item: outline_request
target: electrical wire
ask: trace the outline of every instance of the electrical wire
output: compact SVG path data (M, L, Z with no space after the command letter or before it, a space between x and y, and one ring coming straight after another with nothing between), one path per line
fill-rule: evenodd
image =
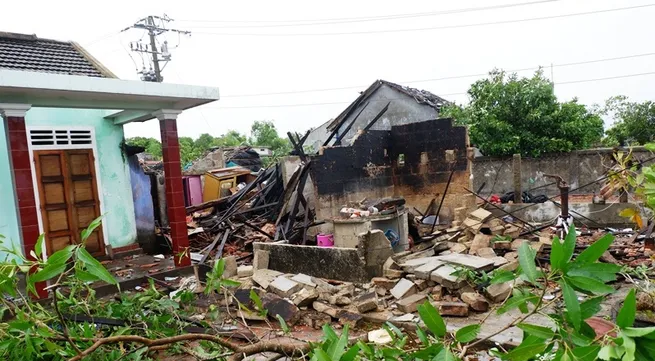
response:
M566 18L613 12L618 11L632 10L645 8L655 6L655 4L644 4L633 6L574 13L528 18L466 24L450 25L431 27L396 29L388 29L364 31L333 32L325 33L229 33L196 31L193 33L200 34L226 36L259 36L263 37L308 36L327 36L352 35L390 33L413 32L452 29L508 24L545 20Z
M257 105L245 106L230 106L226 107L210 106L204 106L205 108L216 109L241 109L264 108L284 108L297 107L312 106L327 105L346 104L353 103L350 101L344 101L342 102L334 102L312 103L288 104ZM655 72L646 72L644 73L632 74L617 76L600 78L569 81L552 83L555 85L563 85L580 83L601 81L618 79L650 75L655 75ZM386 102L393 100L399 100L404 98L386 98L388 99L372 100L370 101ZM440 94L443 96L464 95L469 93L466 92L457 92L459 93Z
M327 88L276 92L260 93L225 95L221 96L221 98L250 97L259 96L292 94L318 92L354 89L359 89L369 86L367 85L358 85L356 86L350 86ZM637 54L623 56L582 61L557 64L552 64L551 67L565 67L604 62L651 56L655 55L655 52L651 52L647 53ZM474 74L459 75L436 78L422 79L416 80L400 81L401 84L429 82L458 79L466 78L487 76L489 73L478 73ZM537 70L543 68L541 65L537 67L530 67L506 70L509 72L518 72L532 70Z
M258 28L291 27L325 25L382 21L404 19L422 17L427 17L465 13L510 8L557 2L563 0L541 0L529 2L504 4L498 5L469 8L439 11L416 13L389 15L365 17L322 19L309 20L253 21L235 21L213 20L177 20L181 22L194 23L268 23L271 25L262 24L252 25L202 26L193 26L193 28Z

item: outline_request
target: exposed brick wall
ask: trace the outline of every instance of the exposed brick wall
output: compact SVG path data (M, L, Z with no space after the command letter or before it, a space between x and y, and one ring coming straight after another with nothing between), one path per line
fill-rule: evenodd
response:
M455 150L454 174L445 204L451 208L471 204L471 198L463 188L470 188L470 163L467 157L468 135L465 127L453 127L451 119L437 119L397 126L393 126L390 131L369 131L359 136L351 146L325 148L321 154L313 159L311 173L317 196L317 218L329 218L337 215L340 207L348 202L390 196L404 196L409 205L424 211L431 199L443 194L450 172L450 167L446 160L446 150ZM399 163L402 154L404 164Z

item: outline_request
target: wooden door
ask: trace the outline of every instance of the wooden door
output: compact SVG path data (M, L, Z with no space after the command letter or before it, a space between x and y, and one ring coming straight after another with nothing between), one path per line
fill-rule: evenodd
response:
M81 242L80 234L90 223L94 219L100 215L100 208L92 150L82 149L80 150L47 150L34 152L35 164L43 224L46 235L46 248L49 255L69 245ZM104 254L104 244L102 230L99 226L86 241L86 248L91 254L98 255Z

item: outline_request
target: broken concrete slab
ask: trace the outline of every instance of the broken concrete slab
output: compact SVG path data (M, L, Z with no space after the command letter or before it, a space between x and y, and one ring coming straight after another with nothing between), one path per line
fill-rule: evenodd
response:
M497 241L493 241L493 249L496 250L511 250L512 245L513 244L509 241L495 240Z
M492 213L483 208L479 208L468 214L468 216L481 222L485 222L488 218L492 216Z
M519 262L516 260L512 260L514 261L507 261L509 262L499 267L499 269L508 271L512 272L517 270L519 265Z
M529 243L529 241L525 239L515 239L515 240L511 242L511 249L515 251L517 251L523 243Z
M414 283L417 287L418 291L422 291L428 288L429 287L428 282L427 280L423 279L417 279L412 281L414 282Z
M247 265L249 266L244 265L243 266L239 266L237 269L237 276L241 278L244 277L250 277L253 275L254 269L252 265Z
M304 307L312 305L314 301L318 299L319 295L317 289L309 288L302 288L301 290L295 293L291 296L291 300L296 306L300 307Z
M383 277L375 277L371 279L371 282L377 287L381 287L387 290L391 290L396 284L398 280L391 280L387 278Z
M398 264L403 264L416 259L425 258L434 256L434 249L431 248L420 252L412 253L410 253L401 257L394 257L394 259L396 259Z
M269 285L269 289L276 294L281 297L285 298L289 298L295 293L299 291L303 288L302 284L298 283L287 278L283 276L279 276L272 281Z
M477 271L489 271L493 269L494 262L488 259L471 255L461 254L451 254L444 256L437 256L439 260L441 260L447 263L471 269Z
M254 271L252 278L253 282L265 289L267 289L272 281L278 277L282 275L282 273L277 271L266 269L258 269Z
M493 262L494 260L494 267L500 267L504 265L509 263L509 262L506 258L498 256L494 256L496 257L490 258Z
M467 251L468 249L469 248L465 245L461 243L457 243L450 247L450 252L453 253L463 253Z
M511 294L512 290L512 282L506 282L504 283L494 284L490 285L486 288L485 292L488 298L493 302L497 303L502 302Z
M409 296L402 299L397 302L398 310L407 313L412 313L417 311L417 307L426 299L426 294L415 294L410 296Z
M515 226L511 225L507 225L504 234L506 236L508 236L514 239L519 237L521 232L521 229Z
M431 280L432 280L447 288L454 289L462 288L461 287L466 284L466 280L462 277L459 277L453 274L457 270L450 265L445 265L438 268L431 274Z
M503 235L503 234L505 231L505 227L501 225L497 226L494 226L490 228L491 235Z
M467 254L451 254L444 256L437 256L441 261L458 266L467 268L476 271L491 271L494 267L494 262L486 258L484 258Z
M313 288L317 287L317 284L313 281L311 276L304 274L300 273L291 277L291 280L309 287Z
M417 288L415 284L411 281L403 278L398 282L390 292L396 299L401 299L414 294L417 293Z
M460 297L462 301L469 305L473 310L480 312L486 312L489 308L489 302L481 295L477 293L468 292L466 293L462 293Z
M481 248L476 251L476 255L483 258L494 259L492 258L498 257L492 247L485 247L485 248Z
M443 263L434 256L430 257L425 257L414 259L408 260L407 262L400 264L400 265L405 272L410 273L414 273L415 270L420 267L426 264L436 262L441 263Z
M290 302L272 293L266 293L261 297L262 305L268 312L268 316L275 318L277 314L283 318L286 323L290 325L294 325L300 318L300 312L297 306Z
M392 257L389 257L385 262L383 266L383 276L389 278L401 278L404 272L401 269L401 268Z
M430 274L435 270L441 266L445 264L445 263L439 260L435 259L431 261L418 267L414 270L414 274L415 274L417 278L426 280L430 279Z
M376 292L369 292L361 295L354 299L353 302L354 306L357 308L358 312L363 313L371 311L376 310L378 306L378 300Z
M490 244L490 241L491 237L487 235L483 234L476 234L472 241L472 242L469 248L469 254L476 254L477 251L482 248L488 248Z
M225 261L223 276L223 277L227 278L231 278L232 277L237 276L237 271L238 267L237 263L236 258L235 256L228 256L223 258Z
M270 252L265 250L255 250L254 253L253 264L253 268L254 270L263 269L268 269L269 262Z
M356 329L360 327L363 322L363 317L359 314L347 311L343 311L338 314L338 320L340 324L344 326L348 325L350 329Z
M358 235L358 243L357 247L360 256L364 261L366 270L369 275L383 275L383 264L388 258L394 255L394 250L389 241L382 230L377 229Z
M443 316L451 316L464 317L468 316L469 311L469 307L466 303L460 302L439 302L438 307L439 313Z
M312 303L312 308L318 312L324 313L332 317L333 318L337 318L339 312L343 311L342 310L331 305L318 301L316 301Z
M319 331L325 325L329 325L332 321L332 317L326 314L318 312L305 312L302 316L302 323Z

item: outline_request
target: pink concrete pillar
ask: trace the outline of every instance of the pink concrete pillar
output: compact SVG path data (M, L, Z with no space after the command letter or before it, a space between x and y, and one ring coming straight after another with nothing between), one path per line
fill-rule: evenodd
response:
M167 214L171 230L172 247L175 259L175 265L178 267L187 266L191 264L188 252L189 243L186 222L186 213L185 208L178 136L176 122L177 117L182 111L163 109L152 114L159 119L165 177L165 185L167 209Z

